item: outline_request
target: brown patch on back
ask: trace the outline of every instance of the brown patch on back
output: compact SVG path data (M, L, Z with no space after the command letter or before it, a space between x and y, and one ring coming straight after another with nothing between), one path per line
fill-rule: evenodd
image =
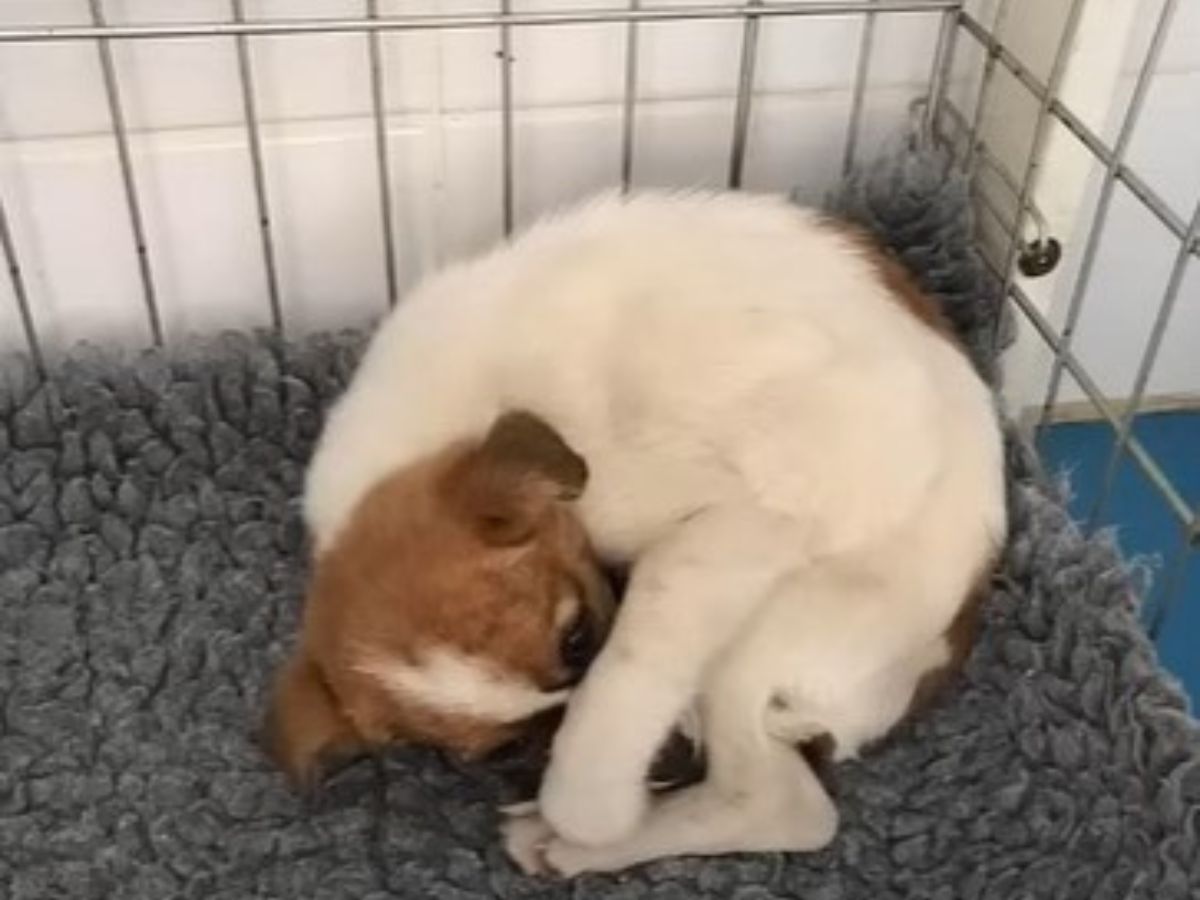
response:
M459 443L390 475L366 495L332 545L315 562L297 655L280 677L270 718L275 757L295 778L304 780L328 750L350 743L370 747L398 740L430 744L466 757L478 757L515 736L520 726L427 707L396 696L362 666L366 660L394 660L419 666L426 652L442 647L480 660L504 675L549 692L572 678L558 652L564 624L556 614L565 594L575 594L599 634L607 628L611 599L582 527L563 499L578 496L586 480L586 466L549 427L525 413L502 417L483 441Z
M825 225L842 236L874 269L891 297L921 323L943 338L961 352L965 352L962 343L936 302L922 290L909 270L862 227L841 220L825 219ZM960 671L973 646L978 630L981 606L986 594L994 564L990 560L976 579L955 616L944 633L950 657L943 665L928 671L919 679L904 718L908 718L928 708L948 682Z
M858 254L870 263L893 299L926 326L957 348L962 349L961 342L936 302L922 290L907 267L893 256L865 229L844 221L827 219L827 226L840 234L851 244Z

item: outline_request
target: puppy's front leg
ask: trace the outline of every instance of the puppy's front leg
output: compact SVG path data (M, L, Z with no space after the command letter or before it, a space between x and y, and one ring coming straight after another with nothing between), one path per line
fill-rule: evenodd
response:
M548 874L570 877L588 871L615 871L666 857L689 855L708 856L740 852L811 851L825 846L835 834L838 819L836 809L807 764L792 747L772 742L771 750L782 764L765 766L765 771L778 776L772 784L755 772L752 784L746 784L738 794L731 794L715 783L701 783L656 801L641 824L631 834L614 843L600 846L576 845L556 836L537 812L510 819L503 826L506 849L513 861L527 874Z
M758 682L735 676L758 649L741 644L721 661L743 656L705 687L704 740L710 771L707 780L656 800L638 826L624 838L606 845L584 846L557 836L536 810L525 809L504 824L505 843L510 856L526 872L570 876L585 871L612 871L667 856L720 854L753 851L809 851L825 845L835 835L838 819L836 808L804 756L790 742L776 740L764 731L763 713L766 699Z
M658 748L695 694L704 669L766 597L773 583L801 561L802 542L793 524L778 515L752 507L708 509L688 519L637 561L613 634L577 692L572 696L564 723L557 734L540 796L541 812L557 834L582 846L615 842L635 829L647 806L645 778Z

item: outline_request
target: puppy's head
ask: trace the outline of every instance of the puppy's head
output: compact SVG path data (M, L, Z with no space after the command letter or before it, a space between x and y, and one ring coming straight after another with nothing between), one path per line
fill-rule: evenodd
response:
M330 756L354 754L389 742L412 742L436 746L466 758L480 757L519 735L527 720L561 703L601 643L612 617L613 599L569 502L581 495L587 479L586 465L547 424L526 413L511 413L500 418L482 441L458 444L392 474L365 497L334 543L317 557L298 649L278 676L267 726L271 750L278 763L299 783L312 783Z

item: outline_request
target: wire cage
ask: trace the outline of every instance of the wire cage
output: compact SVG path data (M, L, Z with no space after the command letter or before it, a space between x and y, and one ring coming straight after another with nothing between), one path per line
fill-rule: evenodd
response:
M383 41L394 34L480 34L493 55L495 141L490 150L500 190L494 215L503 236L520 225L520 106L515 98L514 71L528 61L514 51L514 40L534 32L558 35L591 25L619 29L621 52L612 181L627 190L638 185L638 134L648 102L640 46L650 31L718 21L739 29L729 107L715 137L724 148L723 182L732 189L744 186L760 99L760 52L766 30L784 22L845 21L858 30L838 159L843 172L865 153L864 125L872 68L882 51L876 32L885 19L922 16L934 33L923 85L916 89L923 131L951 149L957 166L970 175L979 211L979 245L1023 325L1009 369L1024 388L1016 406L1033 429L1075 413L1107 423L1113 437L1088 516L1090 527L1104 524L1114 486L1128 464L1148 481L1174 517L1179 542L1159 587L1153 620L1157 627L1183 591L1192 548L1200 539L1200 515L1176 473L1168 473L1134 428L1138 415L1156 403L1154 371L1166 345L1181 345L1184 358L1199 357L1177 320L1183 299L1197 288L1195 256L1200 255L1200 205L1183 206L1131 159L1141 134L1150 128L1144 114L1180 13L1197 18L1180 0L1102 4L1080 0L748 0L744 1L598 0L592 5L494 0L473 4L435 3L414 11L411 4L363 0L354 14L328 18L289 14L285 3L266 16L253 0L224 0L203 20L149 20L130 15L125 2L81 0L66 11L0 20L0 62L17 47L84 46L96 57L105 136L115 150L123 211L148 343L165 344L178 336L165 324L160 261L164 252L147 222L147 177L129 120L130 82L116 56L129 45L181 46L213 41L232 46L257 245L266 321L280 332L292 328L278 239L287 222L272 169L254 50L256 42L351 34L362 41L376 190L370 227L378 231L383 307L402 296L410 261L397 252L401 216L396 200L412 187L396 163L392 80ZM1136 305L1147 312L1148 326L1120 337L1135 356L1130 380L1116 389L1101 376L1080 343L1095 286L1107 277L1099 265L1118 206L1136 206L1172 243L1161 286L1144 283ZM33 272L37 237L14 211L20 192L9 178L0 181L0 241L20 343L39 368L55 353ZM1104 61L1102 33L1140 33L1125 82ZM80 227L67 215L51 229ZM1108 101L1098 114L1096 94Z

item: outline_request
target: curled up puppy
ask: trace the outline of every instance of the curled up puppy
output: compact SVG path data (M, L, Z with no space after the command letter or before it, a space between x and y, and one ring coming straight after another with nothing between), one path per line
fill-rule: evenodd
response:
M815 849L833 839L838 812L812 767L818 753L846 759L893 728L968 648L971 599L1006 537L1001 442L990 395L933 307L899 267L852 230L776 199L739 195L654 195L602 199L537 225L510 245L442 272L417 288L379 329L350 387L331 415L310 469L305 514L314 540L315 572L298 651L280 677L272 708L277 757L297 778L314 778L323 755L407 739L477 757L513 738L539 713L567 703L536 805L504 824L509 853L525 869L563 874L620 868L668 855ZM705 780L660 797L647 791L646 774L669 733L691 709L708 762ZM630 565L629 585L615 620L597 560ZM574 680L608 633L581 684Z

